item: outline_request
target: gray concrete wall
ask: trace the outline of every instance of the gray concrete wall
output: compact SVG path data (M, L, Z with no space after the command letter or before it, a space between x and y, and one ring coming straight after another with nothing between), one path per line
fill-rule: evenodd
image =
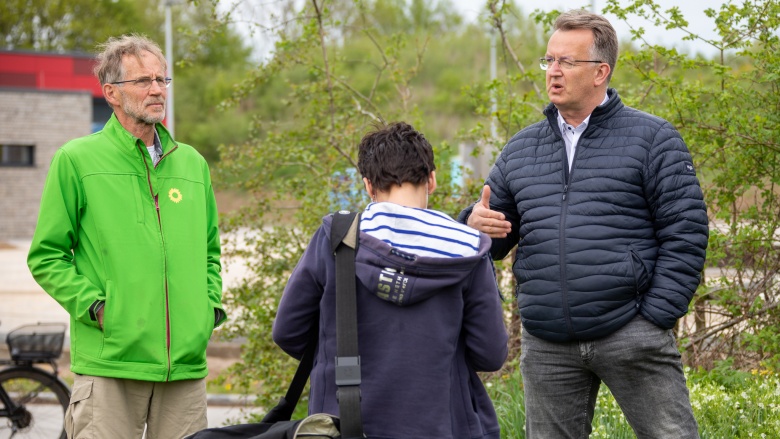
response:
M27 91L8 89L0 89L0 144L34 145L34 165L30 167L12 167L0 166L0 240L25 239L32 237L37 220L41 194L51 160L56 150L69 140L91 134L92 98L88 92L61 92Z

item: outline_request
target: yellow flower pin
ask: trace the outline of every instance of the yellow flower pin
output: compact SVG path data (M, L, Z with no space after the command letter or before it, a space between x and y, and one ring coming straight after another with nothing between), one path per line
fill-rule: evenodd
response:
M178 188L171 188L168 193L169 198L172 202L177 203L179 203L182 199L182 195Z

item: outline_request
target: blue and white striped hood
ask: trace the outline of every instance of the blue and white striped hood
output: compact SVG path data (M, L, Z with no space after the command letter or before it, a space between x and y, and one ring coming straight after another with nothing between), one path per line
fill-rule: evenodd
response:
M356 257L356 274L362 291L367 291L384 301L400 306L410 306L442 294L457 294L470 288L475 277L474 272L487 259L492 264L489 253L491 241L488 236L457 222L447 215L433 210L410 208L391 203L371 203L361 215L359 248ZM330 230L330 217L325 217L325 229ZM479 281L496 283L492 276Z
M473 256L478 253L480 236L478 231L456 221L444 213L429 209L412 208L388 202L370 203L361 216L360 230L374 237L383 241L392 247L420 256L453 258L467 256Z

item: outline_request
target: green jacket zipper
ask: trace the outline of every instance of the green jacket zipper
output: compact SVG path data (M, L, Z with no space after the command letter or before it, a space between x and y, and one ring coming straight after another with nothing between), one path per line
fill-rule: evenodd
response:
M167 254L164 236L162 228L162 224L158 196L154 194L154 190L152 186L150 171L146 160L147 152L142 150L140 144L138 149L142 152L142 157L146 171L148 184L151 195L154 201L158 222L164 257L164 280L165 302L166 330L166 346L167 370L166 381L170 381L171 373L171 332L170 317L169 298L168 283ZM172 153L178 146L174 146L168 153L162 155L154 166L155 169L163 159Z

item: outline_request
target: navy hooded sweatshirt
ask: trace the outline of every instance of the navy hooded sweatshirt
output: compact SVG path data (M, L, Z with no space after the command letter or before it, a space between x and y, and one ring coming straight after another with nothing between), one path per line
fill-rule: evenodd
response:
M364 431L369 438L426 438L500 438L500 431L493 406L476 372L499 370L507 356L507 333L503 322L501 302L489 253L490 237L479 234L478 247L473 256L447 257L421 256L391 246L367 232L361 230L356 261L359 356L361 364L361 406ZM306 345L308 329L319 313L319 343L311 378L309 413L327 413L338 415L334 366L336 354L335 287L335 261L330 242L330 227L332 218L329 214L323 221L291 276L280 303L273 329L273 340L292 357L301 358ZM392 285L395 294L387 295L385 285ZM448 217L454 228L461 226Z

